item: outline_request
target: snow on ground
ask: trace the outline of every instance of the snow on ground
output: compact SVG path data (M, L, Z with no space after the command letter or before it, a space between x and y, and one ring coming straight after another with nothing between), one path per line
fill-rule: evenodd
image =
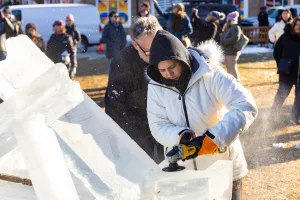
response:
M260 47L256 45L248 45L242 50L241 54L253 54L268 53L272 53L273 51L273 49L264 47Z

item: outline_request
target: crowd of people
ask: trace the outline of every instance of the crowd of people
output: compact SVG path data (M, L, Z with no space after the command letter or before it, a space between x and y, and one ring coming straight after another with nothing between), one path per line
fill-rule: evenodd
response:
M241 46L242 30L238 23L239 13L235 11L226 15L218 11L211 11L203 21L199 18L197 9L193 9L193 14L191 20L186 13L184 5L180 3L174 4L171 13L166 13L162 11L156 0L152 0L156 11L167 21L166 30L162 29L156 17L149 15L150 5L148 1L143 1L139 4L138 15L133 18L133 22L130 28L131 44L124 47L122 30L116 37L116 27L123 25L116 23L117 12L112 12L110 16L110 22L107 26L105 34L108 38L102 40L109 46L113 43L114 50L107 48L107 57L109 61L109 78L105 98L105 111L155 162L160 163L165 159L164 155L176 144L198 144L201 148L193 155L183 155L186 167L192 169L194 164L191 160L196 158L196 164L201 162L211 163L220 159L233 160L233 187L232 200L242 200L242 179L247 173L247 165L239 139L239 135L245 131L253 122L257 115L257 107L251 94L242 86L237 64L241 51L237 46ZM269 35L275 38L274 58L277 62L280 84L272 109L278 111L294 84L296 87L296 97L292 117L295 124L300 124L299 76L298 71L300 47L300 17L292 19L291 15L287 10L281 13L281 21L271 29ZM290 64L290 70L287 75L280 71L281 64L285 67ZM220 61L224 53L227 74L222 68ZM261 19L265 18L266 11L262 8ZM269 22L262 22L260 26L268 26ZM227 19L225 25L221 26L220 21ZM118 38L112 42L109 38ZM222 148L226 150L214 153ZM193 43L188 39L193 37ZM111 29L112 23L115 29ZM289 52L292 47L293 53Z
M232 200L242 200L242 178L248 173L247 165L239 137L253 122L257 115L257 106L250 92L242 86L237 64L242 49L247 43L243 38L243 32L239 24L239 14L236 10L226 15L216 10L208 13L204 20L200 19L198 9L193 9L191 20L186 13L184 3L173 4L171 13L163 12L156 0L152 0L156 11L168 22L164 31L156 18L150 14L150 1L139 2L138 15L134 17L130 28L131 44L127 46L126 33L117 12L113 11L109 13L109 23L104 27L100 43L106 44L107 67L109 74L109 78L105 96L105 112L149 155L156 163L160 163L165 159L165 155L174 145L179 144L186 146L198 144L199 149L192 155L183 155L186 167L192 169L201 163L209 164L219 160L233 160L233 185ZM54 63L63 62L67 64L71 79L75 77L77 65L77 51L76 46L81 40L80 33L74 23L74 17L70 14L66 17L66 21L58 20L53 23L53 33L46 45L43 39L38 33L37 27L31 23L27 24L23 33L20 22L14 19L10 9L6 7L0 15L0 60L4 60L6 56L5 39L22 34L26 34L40 50L46 54ZM300 31L300 16L293 18L289 10L283 10L279 20L270 30L269 35L271 42L275 43L274 54L278 69L279 77L279 87L272 109L277 112L282 106L292 87L296 86L296 92L292 117L292 122L300 125L300 91L299 87ZM261 26L268 26L265 9L262 9L259 15ZM223 55L227 73L221 66ZM226 20L226 24L220 25L222 20ZM69 59L65 59L64 55L69 55Z
M11 9L8 6L4 7L2 13L0 10L0 61L6 59L7 54L5 42L11 37L14 37L21 34L26 34L38 48L48 56L54 63L58 63L63 62L68 68L70 78L74 79L76 74L77 64L77 49L76 45L81 42L81 37L80 33L78 29L74 23L75 20L72 14L67 15L65 22L62 20L58 20L53 23L53 33L48 41L46 46L44 39L38 34L38 30L35 24L29 23L25 25L25 32L23 31L21 22L17 21L12 13Z

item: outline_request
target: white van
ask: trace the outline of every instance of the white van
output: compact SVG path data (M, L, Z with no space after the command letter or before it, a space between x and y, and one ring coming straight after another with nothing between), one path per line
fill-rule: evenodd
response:
M73 14L75 19L75 24L78 28L81 34L82 38L81 44L78 44L78 52L86 52L89 45L99 44L102 35L101 33L102 29L100 25L100 17L98 12L96 6L85 4L37 4L33 5L23 5L9 6L13 14L17 19L22 21L24 31L27 23L34 23L37 27L38 34L40 34L44 39L46 43L53 32L53 27L52 26L55 20L61 20L65 21L66 16L69 14Z

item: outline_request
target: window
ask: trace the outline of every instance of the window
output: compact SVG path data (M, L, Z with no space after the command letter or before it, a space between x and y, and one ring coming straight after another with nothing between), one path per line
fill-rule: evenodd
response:
M22 11L20 10L12 10L12 14L14 15L16 20L18 21L22 21Z
M275 19L278 15L278 9L271 9L269 10L268 11L268 16L271 18Z

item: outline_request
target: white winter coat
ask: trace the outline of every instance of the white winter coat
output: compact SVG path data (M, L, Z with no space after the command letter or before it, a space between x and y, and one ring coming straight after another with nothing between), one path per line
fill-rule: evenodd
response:
M284 32L284 27L285 29L286 23L282 20L278 21L280 22L275 23L273 27L269 30L268 34L269 38L272 43L275 43Z
M248 171L240 141L238 136L250 126L256 117L257 113L257 109L256 104L251 94L233 77L225 72L222 68L209 65L203 57L195 50L188 50L192 57L194 67L200 67L193 74L189 82L185 97L187 112L191 131L195 132L197 136L202 136L208 129L215 137L214 142L220 147L229 146L229 151L221 154L200 156L196 158L197 165L198 169L205 168L212 164L215 161L221 159L229 159L233 161L233 180L239 179L246 175ZM179 134L183 129L188 129L185 117L183 105L183 97L180 97L179 92L175 87L167 87L152 80L148 87L147 108L149 125L153 136L160 143L165 146L165 151L170 151L173 145L178 144L179 140ZM193 169L193 165L191 160L179 164L184 165L188 168ZM225 111L224 106L230 111Z

